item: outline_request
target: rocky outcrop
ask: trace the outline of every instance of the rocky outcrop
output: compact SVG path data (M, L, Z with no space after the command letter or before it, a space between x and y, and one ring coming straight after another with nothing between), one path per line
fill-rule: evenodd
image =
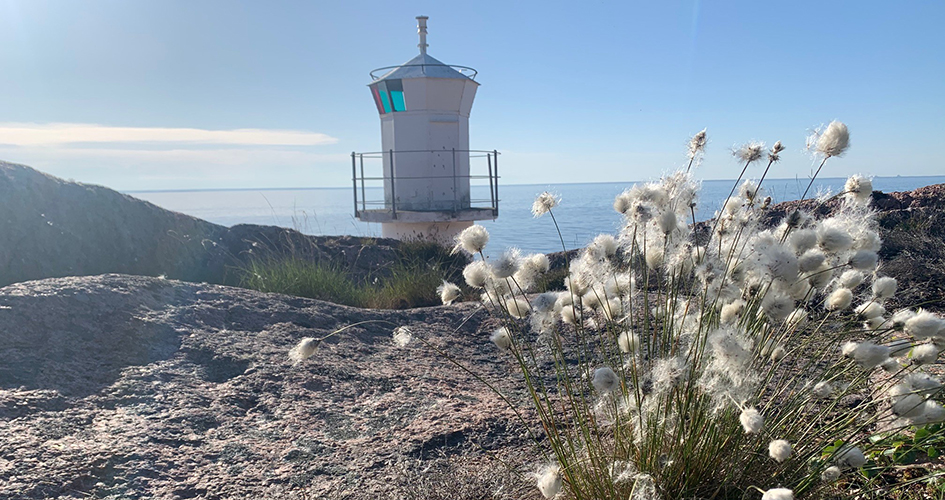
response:
M181 214L168 211L104 187L65 181L24 166L0 162L0 285L33 279L112 272L154 276L165 275L203 281L212 281L223 274L222 252L214 244L226 232L223 227Z
M945 310L945 183L919 188L913 191L885 193L877 191L872 192L872 205L877 211L876 216L883 244L879 254L881 263L878 274L897 278L900 290L890 305L898 307L923 307L941 311ZM840 208L840 199L836 197L828 201L806 200L800 204L801 208L822 217L833 213ZM787 213L798 207L798 202L785 202L772 207L768 216L768 223L779 223Z
M509 407L481 382L434 351L440 349L514 398L520 398L520 382L507 358L487 341L491 322L476 304L398 311L361 310L317 301L227 287L144 277L108 275L34 281L0 288L0 499L57 498L494 498L533 498L538 491L492 458L531 467L532 445ZM324 341L314 357L294 366L286 354L302 337L323 337L346 325L357 325ZM392 343L391 330L406 325L418 338L403 348Z
M240 272L252 258L283 257L289 255L312 260L329 260L348 269L354 279L383 274L386 265L395 260L400 241L346 236L314 237L289 229L270 226L239 225L229 228L165 209L105 187L62 180L22 165L0 162L0 286L18 282L54 277L91 275L115 273L165 277L195 282L238 284Z

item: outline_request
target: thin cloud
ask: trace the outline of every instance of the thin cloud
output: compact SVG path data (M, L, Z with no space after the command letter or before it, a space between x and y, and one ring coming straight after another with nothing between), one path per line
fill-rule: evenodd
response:
M291 130L243 129L223 130L211 130L191 128L127 127L115 127L93 124L63 123L36 124L31 123L0 123L0 144L19 146L31 146L82 143L160 143L238 145L249 146L317 146L335 144L338 139L322 133Z

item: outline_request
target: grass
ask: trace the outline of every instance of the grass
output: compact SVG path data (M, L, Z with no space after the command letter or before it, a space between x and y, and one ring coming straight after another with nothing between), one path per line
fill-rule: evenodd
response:
M264 292L279 293L322 300L350 306L383 309L400 309L435 305L441 303L435 289L445 279L455 279L466 262L464 258L450 255L448 249L433 242L407 241L395 246L393 261L378 264L377 270L367 273L357 270L354 265L346 265L338 259L308 257L313 252L293 252L273 253L252 259L241 273L240 286Z

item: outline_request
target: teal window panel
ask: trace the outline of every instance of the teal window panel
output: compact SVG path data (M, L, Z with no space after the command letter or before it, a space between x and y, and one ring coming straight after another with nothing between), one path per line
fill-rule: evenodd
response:
M389 96L386 90L379 92L381 99L384 111L384 113L391 113L392 109Z
M396 112L401 111L405 111L405 106L404 95L403 91L397 91L393 90L390 92L393 109Z

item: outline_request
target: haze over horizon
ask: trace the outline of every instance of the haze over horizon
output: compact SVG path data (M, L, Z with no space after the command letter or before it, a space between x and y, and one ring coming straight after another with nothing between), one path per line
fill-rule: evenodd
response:
M852 149L821 175L836 178L854 173L921 176L945 173L937 146L945 130L945 42L937 33L945 8L942 2L885 3L755 2L712 3L699 1L581 5L547 2L452 4L424 1L399 3L283 2L276 4L212 1L84 2L0 0L0 66L8 77L0 79L0 159L29 165L57 176L127 190L235 188L336 187L350 186L350 152L380 149L379 120L367 86L371 69L400 64L417 54L416 15L429 15L429 54L447 63L475 67L481 85L470 118L470 147L501 151L503 183L522 184L647 180L685 163L685 142L705 126L711 140L699 178L734 179L740 168L727 150L748 140L783 141L788 149L771 176L779 179L810 175L813 160L802 148L809 129L839 118L851 128Z

